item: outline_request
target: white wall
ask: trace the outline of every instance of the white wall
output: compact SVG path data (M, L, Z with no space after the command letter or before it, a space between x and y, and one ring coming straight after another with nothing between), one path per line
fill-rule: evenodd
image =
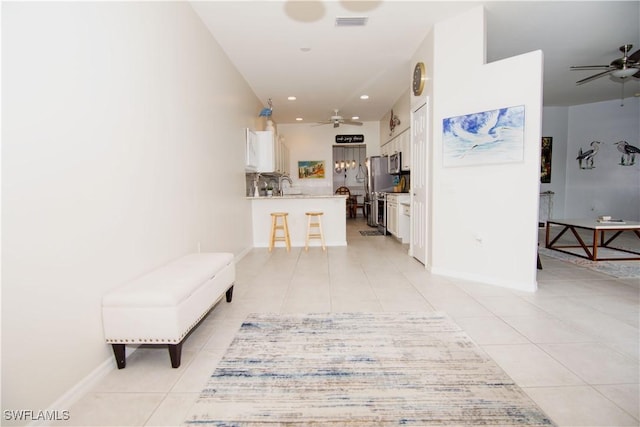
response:
M621 140L625 140L636 147L640 146L640 98L626 98L622 107L620 100L616 100L568 107L568 137L566 161L566 196L564 218L595 218L599 215L608 215L629 220L640 221L640 157L636 156L636 164L632 166L619 166L621 154L613 143ZM585 151L593 140L601 142L600 149L595 158L595 168L587 170L580 169L576 158L581 147Z
M3 2L2 7L2 115L2 409L45 409L100 366L113 362L110 347L103 342L100 303L104 292L180 255L198 250L223 250L239 254L251 246L249 202L244 199L244 127L253 127L261 104L186 2L70 2Z
M536 289L537 218L539 195L539 172L542 102L542 53L535 52L484 65L485 54L484 9L479 7L435 26L433 153L433 227L432 272L531 292ZM522 162L476 166L443 168L442 143L442 122L444 118L518 105L525 105L525 131L524 158ZM459 57L450 53L458 50L460 46L465 46L465 65L460 67Z
M330 125L316 126L308 124L278 124L278 134L282 136L289 150L291 177L294 185L300 187L303 193L310 194L333 194L333 180L332 148L335 144L335 135L364 134L367 156L379 155L380 149L379 122L364 122L362 127L343 125L336 129ZM325 174L325 179L299 179L297 173L298 161L305 160L325 160L326 169ZM347 172L354 175L357 173L357 169Z
M541 191L553 191L552 218L590 218L609 213L617 217L638 221L640 214L640 158L634 167L625 167L619 166L621 154L613 144L622 139L634 145L633 141L640 141L640 99L636 97L624 99L624 106L617 100L567 107L544 107L543 112L543 136L551 136L553 140L551 183L541 185ZM603 143L595 161L596 168L591 170L581 170L576 159L580 149L586 150L592 140L599 140Z
M383 145L391 140L407 129L411 127L410 118L410 99L411 93L408 88L398 99L391 108L381 119L379 123L380 125L380 131L381 145ZM391 114L392 110L394 115L400 120L400 123L395 125L393 131L391 130L390 125Z

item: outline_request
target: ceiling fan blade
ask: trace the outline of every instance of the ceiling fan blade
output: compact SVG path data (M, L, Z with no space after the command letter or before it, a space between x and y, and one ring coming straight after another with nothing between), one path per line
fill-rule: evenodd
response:
M640 78L640 70L634 74L633 77Z
M612 69L611 69L600 73L596 74L576 82L577 85L583 84L601 77L611 73L616 70Z
M640 50L638 50L632 54L628 56L628 60L634 61L636 62L640 62Z
M362 126L363 123L361 122L354 121L348 120L344 120L342 123L344 124L358 126Z
M571 71L572 70L576 70L601 69L606 69L610 68L610 65L584 65L582 66L570 66Z

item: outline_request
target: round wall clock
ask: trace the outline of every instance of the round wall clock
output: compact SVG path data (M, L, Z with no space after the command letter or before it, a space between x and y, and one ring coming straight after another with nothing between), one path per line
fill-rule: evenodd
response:
M425 66L423 62L418 62L415 66L413 74L413 80L412 84L413 94L417 96L421 95L424 89L424 84L426 77L426 70Z

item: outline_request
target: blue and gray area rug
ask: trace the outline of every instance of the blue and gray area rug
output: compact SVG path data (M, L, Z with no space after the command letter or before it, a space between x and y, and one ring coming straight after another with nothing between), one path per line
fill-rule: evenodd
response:
M640 261L608 261L604 260L600 261L593 261L554 250L541 247L538 250L539 254L571 263L578 266L609 275L614 277L623 279L640 278ZM600 248L599 253L604 256L620 256L620 252L612 252L605 248ZM584 255L583 249L575 249L575 252Z
M246 320L197 401L191 409L185 425L230 426L288 425L303 426L381 426L402 425L425 426L548 426L554 424L528 396L451 320L441 313L334 313L295 315L269 314L252 314Z

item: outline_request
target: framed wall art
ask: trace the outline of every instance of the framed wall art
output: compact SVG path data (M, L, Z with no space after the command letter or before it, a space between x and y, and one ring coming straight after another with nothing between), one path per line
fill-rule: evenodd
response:
M322 161L298 161L298 171L299 179L320 178L320 179L325 178L325 162L321 160Z
M541 183L551 183L551 167L552 145L552 137L542 137L541 148Z
M449 167L519 162L524 160L524 133L525 111L524 106L515 106L447 118L443 119L443 167Z

